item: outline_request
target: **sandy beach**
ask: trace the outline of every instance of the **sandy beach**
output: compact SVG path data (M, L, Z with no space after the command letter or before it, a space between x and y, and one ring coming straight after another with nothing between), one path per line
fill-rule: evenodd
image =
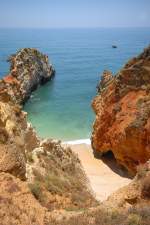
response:
M117 166L115 162L115 160L110 157L102 159L95 159L93 155L91 146L88 144L69 144L69 145L75 153L77 153L80 160L82 164L84 170L89 180L90 184L91 187L96 197L96 199L102 201L107 199L107 197L118 189L129 183L130 183L131 179L127 178L123 172Z

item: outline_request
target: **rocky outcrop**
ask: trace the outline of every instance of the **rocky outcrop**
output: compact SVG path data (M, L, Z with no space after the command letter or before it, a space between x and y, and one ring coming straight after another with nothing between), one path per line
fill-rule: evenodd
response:
M4 85L6 86L9 93L16 102L20 104L25 102L30 96L32 91L36 89L38 85L43 84L50 80L53 76L55 72L52 65L50 63L49 65L48 56L45 55L39 52L38 50L30 48L24 48L19 51L15 54L10 57L8 61L11 63L10 72L7 76L5 76L3 80L5 84Z
M150 46L145 51L137 57L132 59L124 66L122 70L112 77L110 72L105 71L101 81L98 88L99 93L94 99L92 105L96 115L96 119L93 127L92 140L92 144L95 154L99 153L104 154L109 151L112 151L119 164L123 165L125 167L133 174L135 173L138 165L146 162L150 157Z

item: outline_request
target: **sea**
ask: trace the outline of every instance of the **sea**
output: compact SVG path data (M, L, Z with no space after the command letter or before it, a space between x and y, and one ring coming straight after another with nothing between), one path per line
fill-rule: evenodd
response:
M90 138L95 117L91 104L93 99L97 94L96 87L101 77L103 70L111 70L115 75L127 61L141 52L144 48L150 44L150 28L81 28L70 29L72 28L56 29L10 29L0 29L0 78L9 73L9 64L7 60L10 55L22 48L29 47L36 48L43 53L47 54L56 71L55 78L45 85L38 88L32 95L28 102L25 104L24 109L28 114L28 121L31 122L40 137L47 138L52 138L61 140L65 142L76 143L88 142ZM112 45L116 45L118 48L112 48Z

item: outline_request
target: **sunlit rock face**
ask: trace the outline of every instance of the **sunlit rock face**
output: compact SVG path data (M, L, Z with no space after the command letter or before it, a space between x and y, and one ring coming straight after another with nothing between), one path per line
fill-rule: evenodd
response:
M92 105L96 115L96 119L94 123L92 137L92 144L95 154L100 153L100 155L105 153L110 150L112 151L119 164L123 165L125 167L133 174L135 173L138 164L146 162L150 157L150 45L139 56L132 59L113 77L109 71L105 71L100 82L98 86L98 95L94 99Z

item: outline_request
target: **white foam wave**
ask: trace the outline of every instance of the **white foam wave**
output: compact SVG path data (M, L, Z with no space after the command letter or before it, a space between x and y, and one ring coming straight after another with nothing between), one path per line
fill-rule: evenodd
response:
M91 140L89 139L78 139L80 140L75 140L63 142L63 144L75 145L76 144L84 144L91 145Z

